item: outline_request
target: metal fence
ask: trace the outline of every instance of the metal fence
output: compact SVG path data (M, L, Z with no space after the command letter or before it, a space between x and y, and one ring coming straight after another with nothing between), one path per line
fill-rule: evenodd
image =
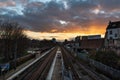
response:
M91 65L95 67L96 68L109 76L114 79L120 80L120 70L115 69L111 67L101 63L101 62L96 61L88 57L88 55L84 53L77 53L79 52L75 53L72 49L68 49L67 47L68 50L75 54L81 59L87 62Z

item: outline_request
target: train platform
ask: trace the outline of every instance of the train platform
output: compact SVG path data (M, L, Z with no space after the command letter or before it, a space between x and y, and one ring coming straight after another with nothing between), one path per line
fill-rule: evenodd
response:
M61 51L57 51L57 53L55 65L52 77L52 80L62 80L62 62L61 58L62 56Z
M48 74L48 76L46 80L62 80L63 76L62 78L62 69L63 71L62 66L62 54L59 48L58 49L56 53L56 55L53 61L52 65Z
M15 73L16 73L23 68L35 60L36 59L30 59L30 60L17 67L15 71L15 69L13 69L7 72L4 76L2 75L0 76L0 80L5 80L9 77L13 75Z
M0 76L0 80L13 80L9 78L11 78L15 76L21 72L21 71L25 70L25 67L29 67L30 64L37 61L39 59L48 53L50 53L48 52L52 50L49 50L47 51L43 54L41 54L43 55L37 54L35 58L31 59L28 61L17 67L15 71L15 69L13 69L9 71L4 75L2 75Z

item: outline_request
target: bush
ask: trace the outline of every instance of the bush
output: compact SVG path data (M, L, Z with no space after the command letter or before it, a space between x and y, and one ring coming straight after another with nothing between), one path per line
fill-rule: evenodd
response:
M112 67L116 67L118 62L119 57L117 55L114 51L97 51L95 56L95 60L96 60L103 63L104 64L105 64Z

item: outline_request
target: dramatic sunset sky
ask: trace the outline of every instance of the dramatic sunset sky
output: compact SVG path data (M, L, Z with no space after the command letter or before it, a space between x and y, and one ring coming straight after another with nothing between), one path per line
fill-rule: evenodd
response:
M107 25L110 20L112 21L116 21L120 20L120 0L0 0L0 20L2 20L7 19L11 21L15 21L24 26L25 30L25 34L27 34L30 38L41 39L50 39L54 37L59 40L70 39L78 35L88 35L99 34L104 35Z

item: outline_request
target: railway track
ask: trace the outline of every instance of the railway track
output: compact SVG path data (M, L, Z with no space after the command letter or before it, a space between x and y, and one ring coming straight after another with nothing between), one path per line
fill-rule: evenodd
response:
M37 62L29 68L23 73L13 80L45 80L45 79L47 75L52 62L56 52L57 48L57 47L54 49L48 54L42 58Z
M72 76L73 80L82 80L80 79L85 80L106 80L102 78L97 74L93 72L89 69L83 65L76 59L74 58L76 57L72 57L74 56L70 54L66 49L62 47L61 50L62 48L63 57L66 69L71 70L72 74Z
M66 53L65 49L61 48L62 49L62 53L65 67L66 69L71 71L72 72L72 76L73 80L80 80L80 78L77 72L72 63L73 59L69 58L71 57Z

